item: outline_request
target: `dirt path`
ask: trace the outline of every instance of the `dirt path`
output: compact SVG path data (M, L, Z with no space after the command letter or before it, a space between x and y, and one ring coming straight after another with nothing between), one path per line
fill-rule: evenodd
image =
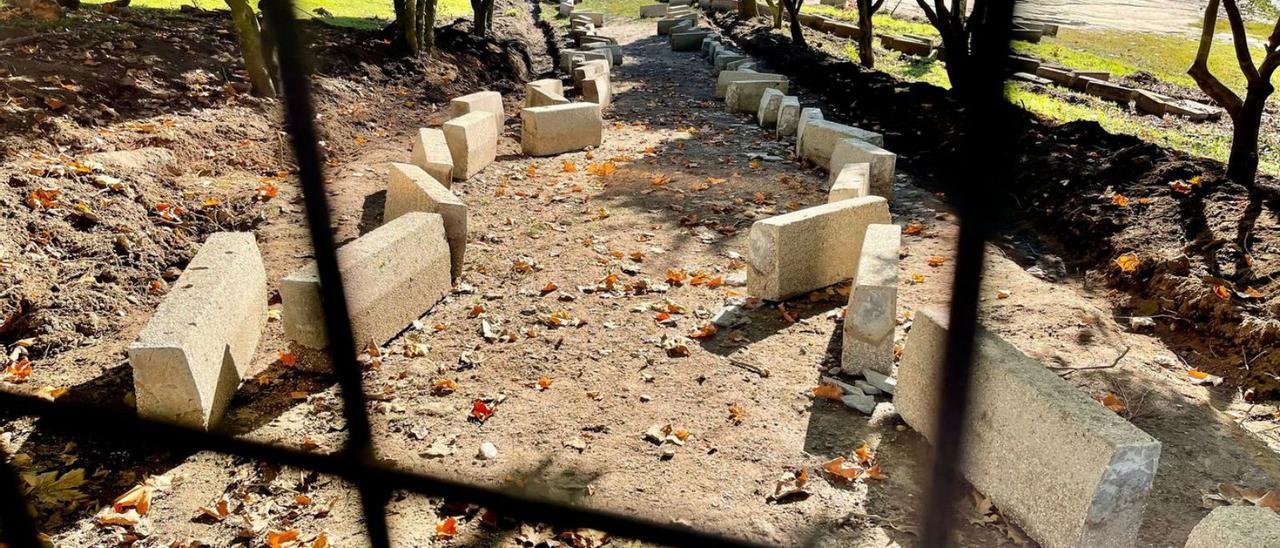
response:
M805 170L789 158L788 146L743 117L723 113L705 63L694 54L674 54L646 22L604 28L623 43L629 60L615 71L616 95L601 149L535 161L518 155L518 121L508 126L497 163L453 189L471 208L466 286L432 311L422 324L386 346L386 358L365 377L379 453L397 465L472 481L530 489L586 504L788 546L815 539L822 546L912 545L915 506L924 493L926 443L885 408L873 418L807 395L823 372L839 362L839 291L820 292L785 305L795 322L770 305L751 311L747 326L688 343L688 356L673 356L659 346L662 338L688 335L728 298L746 296L739 285L751 222L780 212L825 203L824 173ZM1171 353L1155 338L1129 333L1114 321L1104 294L1036 278L994 246L991 250L986 323L1025 351L1056 368L1098 367L1130 349L1114 368L1065 374L1091 394L1123 394L1136 424L1166 444L1141 541L1144 546L1178 546L1205 511L1199 495L1222 481L1273 487L1280 473L1275 454L1222 413L1232 397L1195 387L1157 364ZM201 539L222 546L247 529L260 539L266 530L298 529L304 541L322 533L339 547L363 544L358 504L348 486L304 473L204 453L144 456L153 473L168 473L175 484L159 493L147 518L148 535L158 545ZM240 390L228 426L250 437L327 452L342 445L340 401L328 379L282 369L275 356L284 347L279 323L271 323L256 365L266 372ZM956 225L943 206L903 174L895 190L894 222L922 222L924 233L907 237L900 300L903 311L946 304L950 266L929 267L925 257L951 254ZM379 225L388 162L408 157L409 136L393 135L355 162L335 169L330 186L343 242ZM480 511L416 497L396 499L389 507L397 545L416 546L432 543L433 524L447 514L460 517L458 545L547 535L533 527L490 529ZM258 231L272 281L307 261L303 228L276 220ZM874 447L889 479L844 485L815 472L820 464L865 442ZM766 500L783 470L803 466L810 469L809 497L777 505ZM968 503L960 505L962 545L1013 545L1002 525L975 526ZM122 533L83 520L62 529L55 540L67 545L93 545ZM669 460L643 433L668 423L689 436ZM476 398L501 399L483 424L467 419ZM686 282L660 290L675 271L726 281L722 286ZM581 327L547 327L545 319L560 310L587 323ZM220 498L230 502L230 517L202 517L199 507L216 508ZM481 334L485 321L514 342L489 342ZM483 441L498 447L496 459L475 458ZM624 291L594 290L613 274ZM439 394L437 379L456 381L456 392ZM407 343L421 343L426 356L406 356ZM658 308L676 311L668 323L657 322ZM731 407L745 411L739 424L731 419ZM646 280L649 292L633 290Z

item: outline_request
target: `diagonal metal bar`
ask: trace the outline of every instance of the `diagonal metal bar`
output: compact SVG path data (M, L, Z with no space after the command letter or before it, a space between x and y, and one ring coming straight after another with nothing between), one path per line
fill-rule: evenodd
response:
M302 42L294 13L292 0L266 0L262 5L278 54L287 128L291 136L322 293L321 301L329 342L329 355L340 386L348 434L345 455L353 464L373 462L375 457L362 382L362 368L356 360L356 345L351 326L344 285L338 261L331 216L324 183L322 162L314 120L315 114L311 98L310 59ZM384 506L390 492L356 477L370 541L374 547L390 546Z
M35 527L35 522L27 510L27 504L22 489L22 485L15 468L8 464L8 454L0 447L0 496L8 496L12 500L0 505L0 538L5 538L15 548L41 548L38 532Z
M317 454L260 442L237 438L221 432L208 432L139 417L135 414L78 403L55 403L37 397L0 392L0 410L13 415L34 415L58 428L128 443L141 439L162 440L161 445L232 454L315 471L355 483L364 482L385 491L401 490L434 497L444 497L482 506L504 517L567 528L591 528L660 545L698 547L715 546L738 547L765 547L763 545L670 523L664 523L608 511L577 506L517 492L482 486L459 480L403 470L377 462L353 462L338 455Z
M921 546L940 547L951 545L955 501L959 494L961 476L959 470L965 434L965 417L968 411L985 247L997 214L992 197L1008 188L1012 180L1015 142L1009 107L1004 97L1005 61L1008 54L1015 0L991 0L974 16L979 27L975 34L968 66L974 72L972 86L959 95L964 107L963 135L960 145L958 169L944 174L960 223L943 375L939 389L934 449L929 492L923 505Z

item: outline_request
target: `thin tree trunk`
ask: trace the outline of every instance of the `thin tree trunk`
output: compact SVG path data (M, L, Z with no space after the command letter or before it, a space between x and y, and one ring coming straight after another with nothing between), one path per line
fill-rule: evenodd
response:
M790 21L790 31L793 44L799 46L805 46L806 42L803 34L803 30L798 17L803 0L781 0L788 13Z
M1249 90L1237 116L1232 117L1233 123L1233 139L1227 169L1227 175L1232 181L1247 187L1252 187L1255 182L1259 164L1258 140L1266 99L1271 93L1271 89Z
M428 54L434 50L435 35L434 30L437 17L437 0L421 0L420 9L422 21L421 30L419 37L421 47L421 51Z
M474 15L473 30L473 34L481 37L485 37L491 29L494 5L493 0L471 0L471 3Z
M243 60L250 77L253 93L258 96L267 97L274 97L276 93L275 83L272 75L265 60L261 32L256 15L247 0L226 0L231 12L232 18L237 31Z
M758 16L758 9L756 0L739 0L739 14L744 17L751 18Z
M857 0L860 34L858 39L859 59L862 66L868 68L874 68L875 60L873 45L874 40L872 19L874 11L871 0Z

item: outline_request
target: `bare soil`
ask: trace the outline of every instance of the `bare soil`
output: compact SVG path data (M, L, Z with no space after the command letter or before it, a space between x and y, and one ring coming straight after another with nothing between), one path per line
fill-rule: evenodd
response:
M694 54L673 54L648 21L604 27L624 45L628 60L614 72L617 89L602 148L538 160L518 155L519 73L491 68L507 56L494 45L475 51L455 45L420 69L387 61L365 62L318 77L338 240L346 242L380 225L388 162L407 158L413 128L443 121L441 99L487 86L505 92L510 122L500 144L498 163L452 188L471 208L465 284L408 331L385 346L382 364L364 374L379 455L400 466L784 545L861 546L914 543L915 507L925 493L927 444L885 405L871 418L809 394L821 375L840 361L840 287L749 311L745 326L685 342L689 354L668 352L660 342L692 333L729 298L744 296L739 285L748 229L755 219L826 202L825 175L795 160L788 145L747 118L724 113L705 63ZM1280 480L1280 460L1255 431L1274 427L1273 406L1248 406L1229 389L1194 386L1170 364L1180 352L1166 338L1131 331L1118 322L1117 294L1083 276L1036 277L1021 263L1042 241L1012 230L1003 245L989 247L984 322L1092 395L1116 394L1126 403L1125 416L1164 443L1164 454L1141 537L1142 546L1178 546L1206 510L1200 496L1222 481L1269 488ZM68 502L46 488L32 493L44 529L58 546L264 544L270 531L295 531L306 546L322 534L334 546L366 545L358 502L350 486L323 476L226 456L164 448L150 439L114 445L22 418L6 421L0 443L24 474L84 472L89 479ZM61 151L74 159L93 151L158 146L178 156L165 176L150 167L124 177L199 212L211 188L243 202L274 281L306 263L311 253L291 177L276 178L278 197L254 201L262 176L289 169L270 103L255 111L235 103L144 118L156 131ZM111 303L112 290L128 296L101 329L71 348L46 351L64 331L36 332L35 370L25 384L4 383L6 391L67 386L66 396L128 408L132 381L123 353L163 294L149 294L148 282L193 252L204 232L187 229L180 253L156 242L156 253L128 259L82 251L98 232L68 230L56 244L14 245L11 271L22 295L80 279L80 271L29 279L77 260L107 262L133 274L81 284L100 289L83 299ZM345 440L339 396L331 377L297 372L279 360L286 347L280 323L271 321L254 365L257 376L241 388L223 427L246 437L324 452L336 450ZM922 233L906 237L900 303L904 312L947 303L951 265L929 266L927 257L952 255L956 227L915 144L899 130L887 133L904 160L893 206L894 222L922 224ZM602 534L515 523L455 501L398 495L388 508L396 545L538 544L553 536L579 546L599 545ZM80 200L96 195L78 176L31 175L24 150L59 150L41 133L12 137L16 175L36 178L6 189L10 228L64 223L68 208L30 209L23 202L31 189L56 185ZM131 527L100 524L93 516L144 478L168 477L140 523ZM1026 542L1015 527L980 515L970 500L956 502L964 546L1011 546ZM872 447L889 478L846 482L821 474L818 466L865 443ZM537 29L518 20L498 33L506 44L523 43L536 67L546 62ZM779 474L802 466L809 471L808 496L770 502ZM801 101L848 121L851 104L826 100L824 85L802 79ZM134 231L178 233L146 203L119 199L137 215ZM683 446L660 447L643 439L648 428L669 424L688 433ZM68 135L122 135L122 124L84 128L56 114ZM264 162L241 168L234 144L245 139ZM469 419L475 399L501 400L486 421ZM435 525L450 515L459 520L456 538L437 540ZM546 325L560 310L586 323L578 328ZM499 449L492 461L475 458L486 440ZM69 308L48 316L76 321L88 314ZM338 49L355 50L345 31L331 38ZM925 110L906 101L874 107ZM507 340L484 338L486 321ZM444 378L458 383L453 393L436 388Z

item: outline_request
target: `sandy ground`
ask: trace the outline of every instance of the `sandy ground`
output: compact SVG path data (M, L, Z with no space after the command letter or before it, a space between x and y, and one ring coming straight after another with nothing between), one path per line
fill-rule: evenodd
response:
M689 343L689 356L673 357L659 347L660 338L686 335L743 287L683 284L650 293L584 291L617 274L619 284L663 284L673 269L728 280L740 275L753 220L825 202L825 173L807 170L790 157L790 140L780 141L745 117L727 114L713 95L709 68L695 54L672 54L647 21L604 28L623 43L629 60L615 71L616 94L601 149L534 160L518 155L518 121L510 118L495 165L452 188L470 207L465 290L456 292L412 329L387 345L383 365L364 375L378 452L390 462L424 472L511 487L655 519L676 521L772 544L842 546L913 545L916 502L924 496L926 443L883 404L872 418L807 394L840 358L839 291L823 292L785 304L790 320L772 305L753 310L745 327ZM1026 273L1035 259L1012 259L1008 250L1026 247L1011 241L990 248L984 317L987 325L1094 396L1114 392L1128 402L1130 419L1165 445L1140 545L1177 547L1204 513L1201 496L1222 481L1269 488L1280 478L1280 458L1224 411L1240 408L1230 391L1196 387L1160 363L1177 363L1158 339L1126 331L1112 315L1107 295L1073 276L1055 284ZM247 528L259 540L266 530L298 529L304 541L322 534L338 547L364 544L358 504L350 487L330 479L211 454L156 453L131 456L174 482L158 493L146 518L147 546L203 540L213 545L227 545ZM271 322L254 366L264 373L241 389L228 418L228 427L249 437L327 452L342 444L341 403L329 378L287 371L276 358L285 347L279 322ZM929 267L926 257L951 254L956 225L944 205L912 184L911 173L903 173L895 185L894 222L923 224L923 234L906 237L899 300L902 311L946 305L951 265ZM335 168L330 187L342 242L379 226L388 162L407 159L410 136L389 134L356 162ZM261 226L258 235L271 281L280 279L309 259L304 228L284 215ZM399 497L388 507L397 545L418 546L435 543L433 523L457 509L421 497ZM818 474L815 467L864 443L873 447L889 478L849 484ZM971 503L960 502L960 542L966 546L1015 545L1023 537L1000 523L980 525ZM526 529L493 531L473 512L462 512L456 545L536 537ZM107 545L122 532L84 519L56 530L58 545ZM768 501L780 473L795 466L810 468L809 497L780 504ZM646 429L669 424L690 434L669 460L643 437ZM492 417L481 424L467 419L476 398L501 398ZM558 310L586 321L582 327L548 327L543 320ZM231 501L232 515L219 520L201 516L200 507L216 507L219 500ZM515 340L491 343L481 335L485 320ZM433 387L440 378L457 382L457 392L438 395ZM492 461L475 458L481 442L499 449ZM680 310L669 323L656 322L657 306ZM408 343L421 343L425 356L406 356ZM730 406L746 411L740 423L731 420ZM1110 364L1129 347L1115 367L1071 372ZM19 452L32 439L10 439ZM617 171L598 175L607 162ZM805 106L817 104L799 90Z
M1100 28L1163 33L1173 32L1178 33L1184 32L1203 19L1204 1L1138 0L1111 1L1105 0L1019 0L1017 7L1019 16L1056 23L1066 26L1089 28ZM924 14L915 0L888 0L883 9L893 13L914 15L923 18Z

